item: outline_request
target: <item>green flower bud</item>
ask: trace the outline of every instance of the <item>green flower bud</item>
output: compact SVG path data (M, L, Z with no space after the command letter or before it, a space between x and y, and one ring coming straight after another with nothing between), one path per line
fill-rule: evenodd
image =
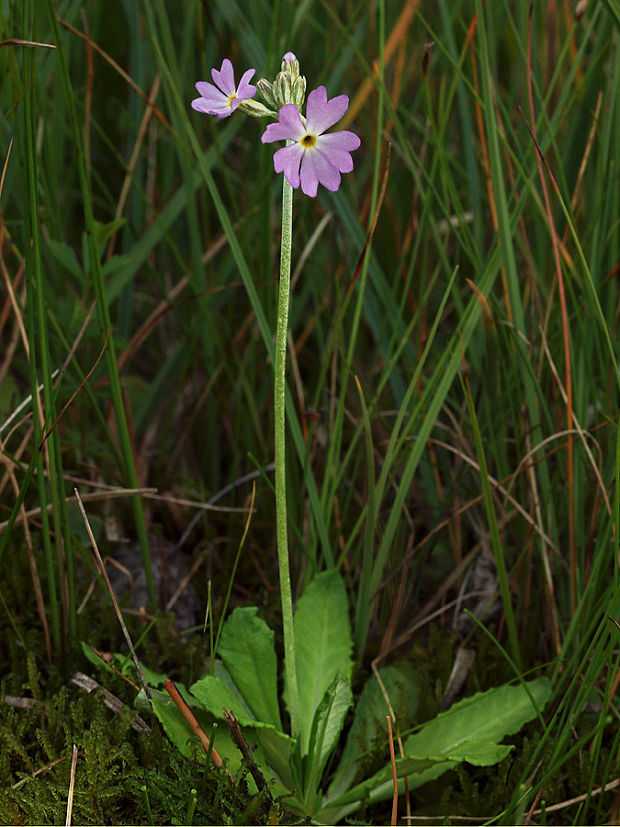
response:
M301 111L304 102L306 89L306 80L304 76L300 76L293 82L292 94L293 102L297 107Z
M264 78L262 78L256 82L257 89L267 104L274 109L278 108L273 92L273 84Z
M285 105L285 104L293 102L292 95L292 82L290 76L285 72L280 72L276 78L273 89L275 98L279 108Z
M252 117L258 118L269 117L276 119L278 118L278 112L268 108L261 103L250 98L249 100L243 100L238 104L237 109Z
M300 75L299 62L293 53L287 52L282 60L281 67L281 72L286 73L291 77L291 81L295 81Z
M263 78L256 82L257 89L269 108L276 111L286 104L292 103L300 110L304 103L306 88L306 79L299 74L299 62L291 52L287 52L281 62L281 70L276 76L275 80L271 82ZM262 113L256 117L263 117Z

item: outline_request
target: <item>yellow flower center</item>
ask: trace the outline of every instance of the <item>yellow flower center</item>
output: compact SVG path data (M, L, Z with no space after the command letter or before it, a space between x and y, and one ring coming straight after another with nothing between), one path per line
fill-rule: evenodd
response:
M232 108L232 103L238 96L236 92L232 93L228 98L227 104L228 102L228 108Z
M316 136L309 133L306 133L303 137L300 142L304 148L310 148L315 146L317 140Z

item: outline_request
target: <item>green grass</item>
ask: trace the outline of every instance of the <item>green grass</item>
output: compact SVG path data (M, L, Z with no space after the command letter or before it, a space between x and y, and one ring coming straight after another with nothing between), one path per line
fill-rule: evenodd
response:
M233 605L261 605L277 628L272 406L281 182L273 171L272 148L259 142L264 124L239 115L220 122L192 111L193 85L228 55L239 72L250 66L272 79L286 50L295 51L311 90L323 82L329 95L350 95L347 125L362 137L354 168L334 195L322 189L315 201L295 192L287 420L289 538L294 594L325 568L337 567L346 578L359 682L373 659L413 658L430 683L429 718L461 642L478 653L465 687L471 693L517 677L548 675L556 693L543 725L525 734L514 768L466 769L429 795L437 814L470 815L476 807L472 784L497 808L475 812L509 824L533 807L584 797L566 809L546 810L547 823L596 823L612 818L613 795L593 793L618 776L618 639L620 498L619 364L620 248L618 181L620 76L617 1L593 2L579 22L570 3L522 5L505 2L396 3L308 2L184 4L182 16L173 2L89 4L5 0L0 6L0 37L55 44L55 49L11 43L0 49L0 144L3 161L0 320L0 523L0 657L19 684L13 640L23 641L56 692L71 671L87 670L74 643L89 632L78 609L93 575L84 533L67 498L113 486L116 498L84 502L104 552L114 548L103 527L112 521L141 545L152 602L158 597L150 572L149 534L176 542L197 512L173 498L205 503L232 482L258 469L255 507L232 583ZM219 625L246 521L251 482L235 485L196 525L185 548L208 551L214 624ZM4 786L53 758L30 741L1 766ZM480 561L492 575L487 614L480 599ZM156 487L160 501L121 492ZM2 425L29 394L35 396L9 424ZM430 815L419 792L412 811ZM206 607L205 574L194 579ZM446 642L440 665L434 634ZM21 514L38 508L26 529Z

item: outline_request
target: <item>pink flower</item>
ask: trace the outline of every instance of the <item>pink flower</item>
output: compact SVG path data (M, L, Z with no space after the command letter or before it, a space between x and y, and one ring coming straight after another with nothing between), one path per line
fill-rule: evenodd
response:
M349 131L341 131L328 134L322 134L341 119L348 108L349 100L346 95L340 95L328 101L325 86L320 86L309 94L307 102L305 126L297 107L290 102L279 109L279 122L268 125L262 137L262 143L284 140L294 142L276 151L274 155L274 167L276 172L283 172L293 189L301 186L302 192L311 197L316 197L319 183L331 191L337 191L341 182L341 173L352 172L353 162L350 152L359 148L361 142L358 136Z
M233 66L229 59L224 59L220 70L212 69L211 74L216 86L208 82L199 81L195 85L200 97L192 101L191 105L195 110L206 114L215 115L220 119L230 116L240 103L253 97L257 88L249 83L256 69L249 69L243 75L238 87L235 87Z

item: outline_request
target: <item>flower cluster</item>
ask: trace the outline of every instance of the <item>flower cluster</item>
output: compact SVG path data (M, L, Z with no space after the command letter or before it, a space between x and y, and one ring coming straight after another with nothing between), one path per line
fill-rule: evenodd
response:
M298 61L293 53L287 52L283 58L280 71L272 83L262 78L255 87L249 83L256 70L250 69L244 73L238 86L235 86L233 66L229 60L225 59L220 70L213 69L211 73L214 83L198 82L195 87L201 96L190 103L195 110L221 118L228 117L237 109L255 117L270 117L278 122L268 125L261 139L264 144L283 140L287 144L274 153L275 172L282 172L293 188L300 188L307 196L316 197L319 183L330 191L337 191L341 182L341 174L353 171L353 160L350 153L359 148L361 142L356 134L349 131L325 132L343 117L348 108L349 100L345 94L328 99L325 87L320 86L308 94L305 117L302 112L307 80L300 74ZM252 100L257 88L267 105Z

